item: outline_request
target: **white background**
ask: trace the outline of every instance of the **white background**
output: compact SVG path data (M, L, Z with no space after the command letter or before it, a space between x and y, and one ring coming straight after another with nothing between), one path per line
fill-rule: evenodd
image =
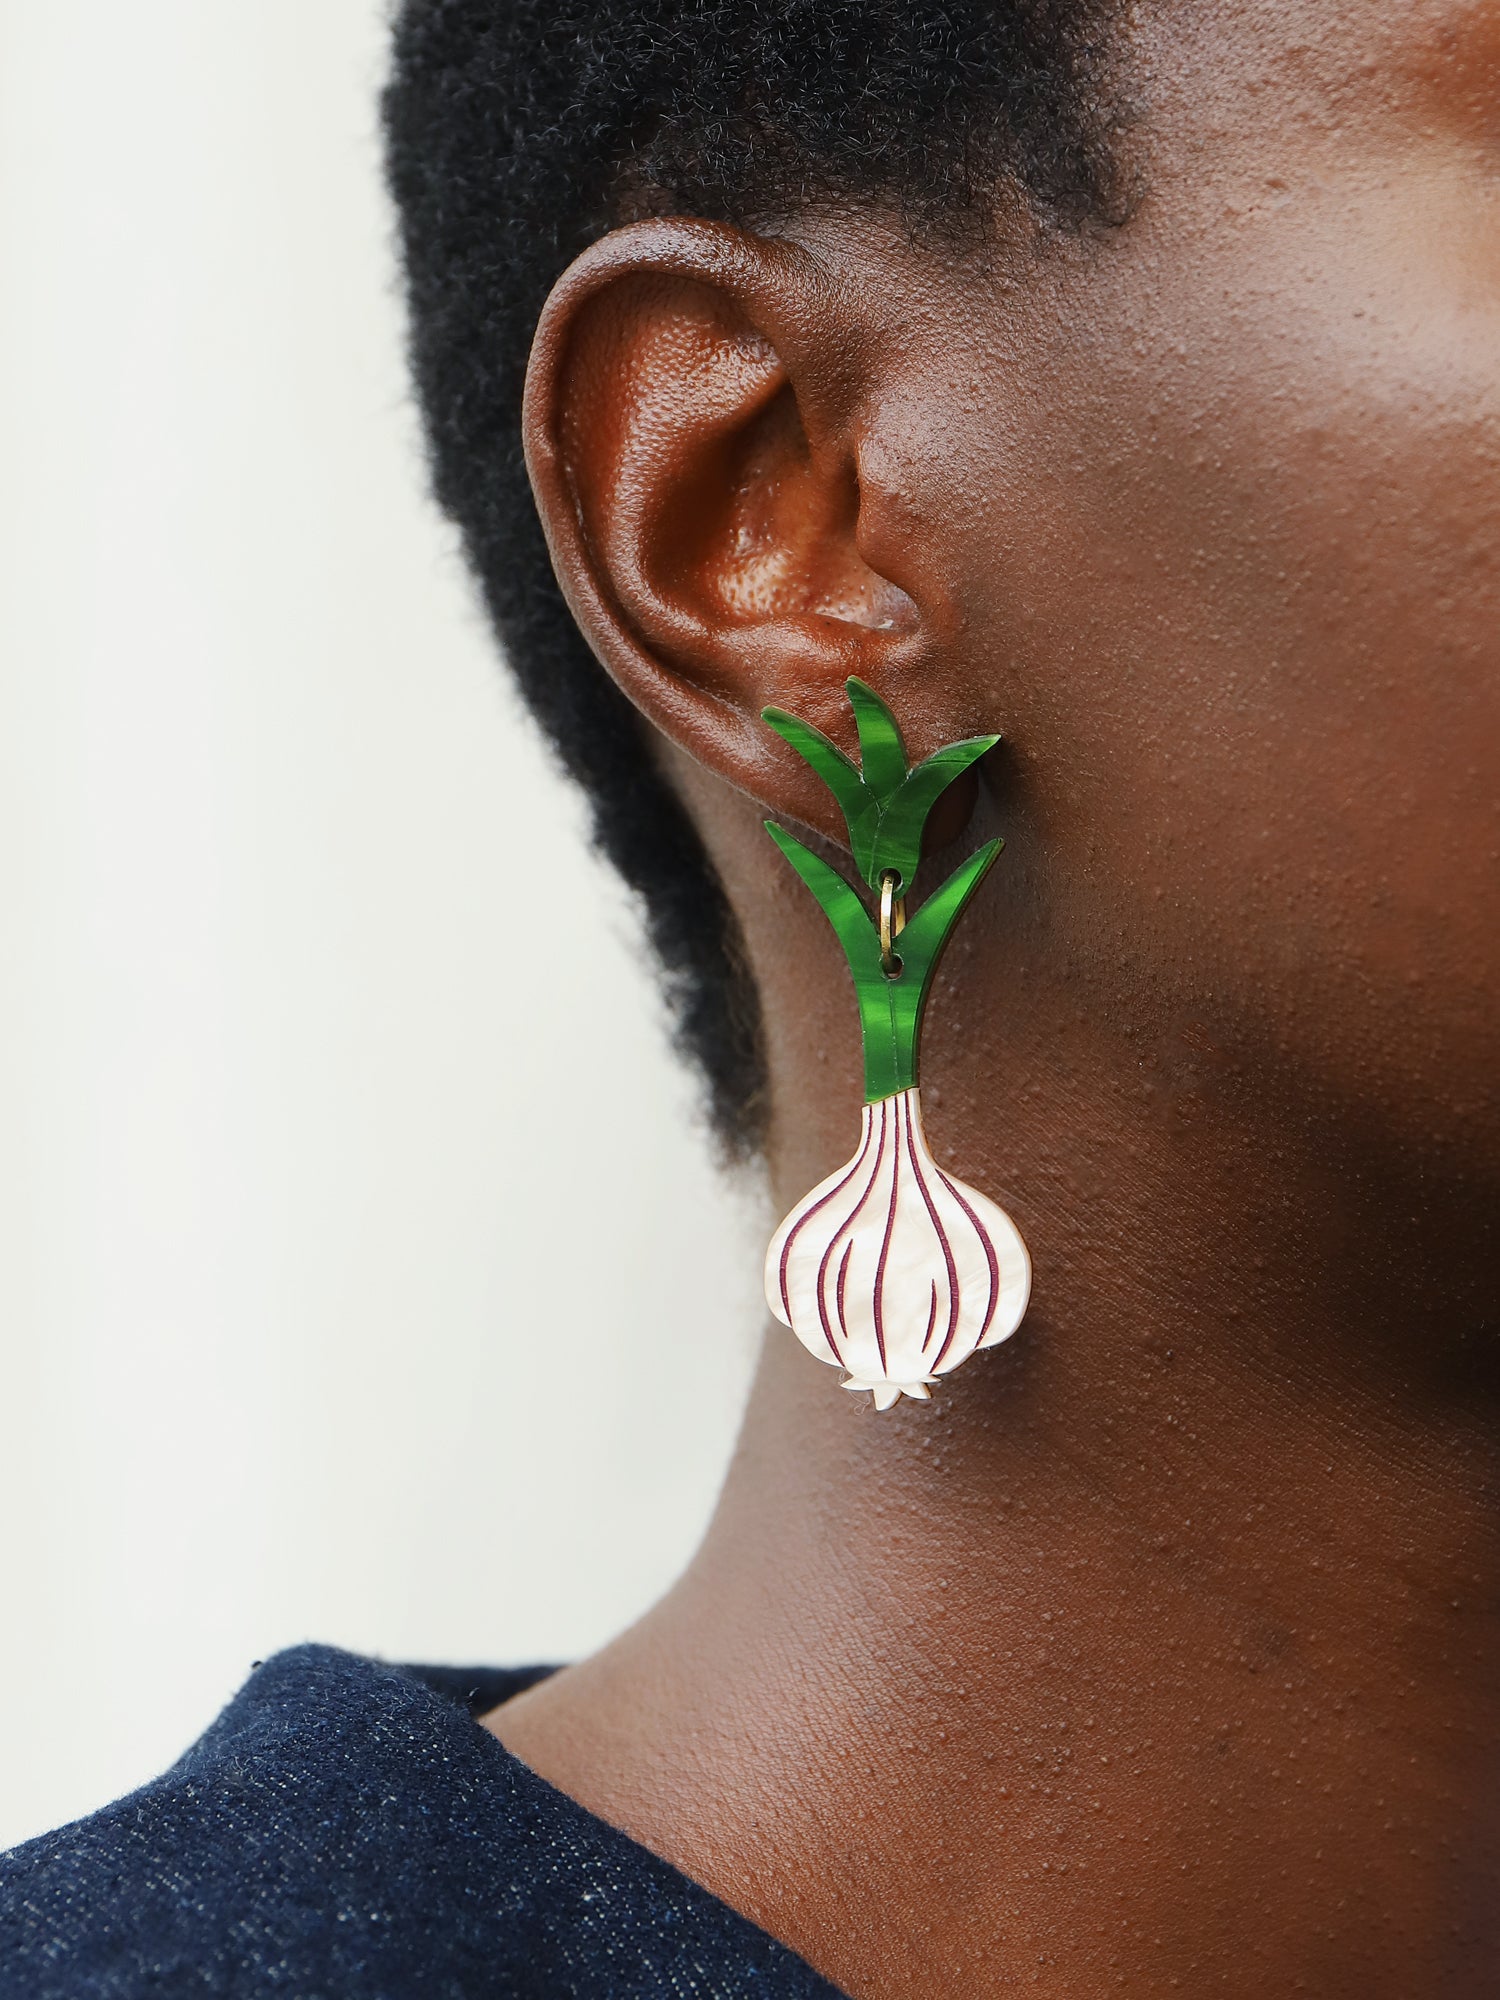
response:
M671 1578L701 1529L725 1460L757 1329L755 1201L718 1181L633 944L633 914L582 842L580 814L509 697L447 531L427 501L406 383L373 110L385 48L378 0L0 0L0 1624L0 1846L99 1805L173 1760L262 1655L308 1635L393 1657L505 1661L576 1654L625 1621Z

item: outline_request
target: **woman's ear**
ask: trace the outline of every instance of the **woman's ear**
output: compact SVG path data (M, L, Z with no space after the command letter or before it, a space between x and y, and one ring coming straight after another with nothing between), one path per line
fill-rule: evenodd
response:
M843 290L804 249L714 223L665 219L635 224L599 241L572 266L550 296L535 339L526 387L525 438L531 478L561 586L589 644L640 712L698 762L763 803L842 840L843 830L826 792L759 717L767 704L788 708L855 748L842 684L853 674L882 691L909 724L913 756L937 746L946 718L914 712L902 690L919 687L936 711L944 704L922 667L932 652L932 611L914 577L900 575L899 538L878 522L879 498L861 485L870 336Z

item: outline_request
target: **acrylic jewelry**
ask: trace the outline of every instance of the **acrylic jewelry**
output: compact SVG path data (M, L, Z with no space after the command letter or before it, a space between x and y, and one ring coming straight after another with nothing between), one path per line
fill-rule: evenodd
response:
M922 1016L936 963L959 916L1002 848L997 838L978 850L907 919L903 897L916 872L925 822L942 792L1000 739L989 735L953 743L911 768L894 715L872 689L852 678L845 687L855 714L861 754L858 766L816 728L781 709L766 709L762 717L819 774L843 811L856 868L878 902L874 912L832 867L772 821L766 828L818 901L845 950L856 989L863 1037L865 1089L861 1142L853 1158L799 1202L776 1230L766 1254L765 1281L769 1308L816 1357L847 1370L846 1389L871 1392L876 1409L889 1409L904 1396L925 1401L936 1382L977 1350L997 1345L1014 1332L1025 1312L1032 1274L1026 1248L1012 1221L994 1202L940 1169L924 1139L916 1069Z

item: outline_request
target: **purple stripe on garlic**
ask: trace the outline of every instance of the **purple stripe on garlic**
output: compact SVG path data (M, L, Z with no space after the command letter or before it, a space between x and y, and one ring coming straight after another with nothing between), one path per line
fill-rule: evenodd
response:
M845 1388L872 1393L875 1408L889 1409L903 1396L925 1400L938 1379L980 1349L997 1345L1015 1331L1026 1310L1031 1278L1028 1252L1014 1224L993 1201L939 1169L924 1138L918 1089L912 1088L864 1106L861 1140L856 1156L797 1204L775 1232L766 1254L765 1283L770 1310L820 1359L848 1370Z

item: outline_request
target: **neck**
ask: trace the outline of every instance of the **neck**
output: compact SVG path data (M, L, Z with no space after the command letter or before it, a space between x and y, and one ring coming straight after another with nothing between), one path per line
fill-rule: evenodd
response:
M977 1356L926 1405L875 1414L781 1331L770 1340L722 1502L700 1554L673 1593L607 1651L497 1714L501 1738L546 1776L743 1910L861 2000L1029 1986L1058 2000L1106 1991L1402 1995L1478 1991L1500 1940L1493 1881L1500 1858L1500 1541L1493 1502L1497 1452L1485 1385L1462 1366L1463 1295L1409 1282L1424 1259L1402 1239L1401 1273L1371 1250L1375 1180L1322 1144L1298 1152L1268 1090L1239 1091L1225 1070L1128 1105L1103 1079L1132 1073L1116 1051L1024 1054L1024 1020L1011 1009L1014 1185L1068 1190L1069 1215L1017 1209L1039 1272L1033 1311L1008 1347ZM792 1194L835 1161L825 1136L793 1123L780 1136ZM978 1143L956 1169L1001 1194ZM931 1124L959 1115L940 1084Z

